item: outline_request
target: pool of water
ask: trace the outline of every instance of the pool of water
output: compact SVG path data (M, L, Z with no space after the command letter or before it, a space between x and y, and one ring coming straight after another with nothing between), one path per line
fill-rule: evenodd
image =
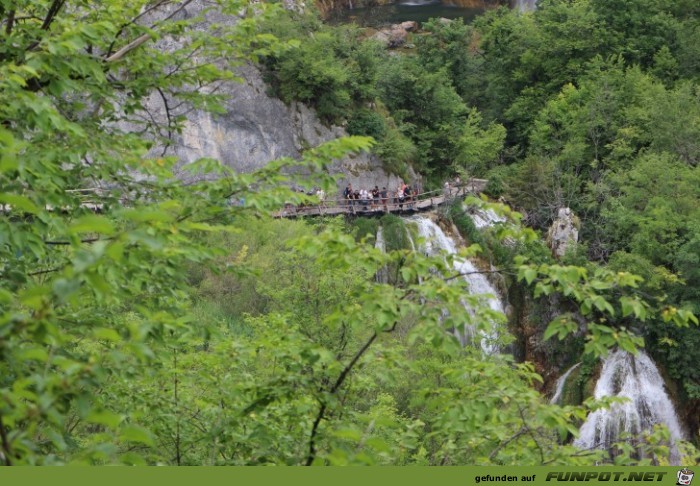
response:
M450 19L463 18L465 23L469 23L478 15L486 10L481 7L476 8L458 7L453 5L445 4L438 0L405 0L395 4L371 7L366 7L340 11L335 13L327 20L331 23L355 23L364 27L379 27L406 21L424 22L431 18L437 18L441 17Z

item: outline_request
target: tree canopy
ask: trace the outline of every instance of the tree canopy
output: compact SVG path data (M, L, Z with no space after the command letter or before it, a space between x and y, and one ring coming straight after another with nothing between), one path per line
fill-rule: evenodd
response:
M592 464L606 459L606 451L579 451L568 440L595 404L549 405L536 386L543 380L534 364L460 345L452 331L507 321L457 275L453 261L491 251L509 285L537 300L556 295L572 312L539 324L543 340L575 338L579 351L596 359L615 346L633 352L646 338L661 345L674 377L687 380L686 395L698 398L697 375L673 346L682 340L695 343L698 227L682 219L697 219L697 96L692 46L672 39L697 34L681 3L642 2L650 25L637 18L628 33L622 6L593 1L545 1L533 17L495 10L472 27L431 23L416 56L391 57L351 28L332 29L269 5L236 0L122 1L7 0L0 2L0 460L7 465L77 464ZM412 226L385 215L386 252L375 247L376 223L323 219L313 223L273 219L274 210L314 199L289 189L292 185L333 187L326 166L345 154L374 149L399 167L411 163L437 179L461 167L485 175L511 165L501 190L519 206L540 216L527 220L538 228L548 223L564 183L571 189L571 205L590 221L601 221L606 234L584 230L596 261L576 265L553 261L534 229L523 227L519 213L475 198L470 204L499 212L506 222L482 237L461 207L452 210L478 243L461 249L459 255L427 256L410 248ZM251 174L237 173L215 160L202 159L186 165L166 152L192 109L222 111L217 85L236 81L236 65L258 61L281 98L310 102L327 121L344 121L355 135L305 150L299 160L281 159ZM663 430L656 430L641 446L649 459L641 460L624 443L614 463L666 462L669 450ZM536 184L518 186L511 177L524 169ZM455 53L442 69L435 66L434 52ZM176 167L198 176L191 183L175 177ZM667 50L655 49L657 37L670 38ZM625 272L628 263L648 280ZM386 282L374 277L387 270Z

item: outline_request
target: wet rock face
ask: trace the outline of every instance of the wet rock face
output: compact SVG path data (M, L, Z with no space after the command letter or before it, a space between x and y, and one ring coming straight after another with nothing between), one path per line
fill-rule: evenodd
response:
M559 208L557 217L550 228L548 233L547 242L553 253L556 258L560 258L564 256L566 252L571 246L576 244L578 240L578 220L570 208Z

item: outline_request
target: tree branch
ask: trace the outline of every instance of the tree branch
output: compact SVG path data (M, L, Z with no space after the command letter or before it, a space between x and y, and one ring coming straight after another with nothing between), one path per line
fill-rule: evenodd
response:
M462 277L475 274L507 274L516 275L515 273L507 271L504 269L494 269L496 270L473 271L465 272L454 275L449 277L445 277L444 280L445 282L453 280Z
M531 428L527 425L526 421L522 407L518 403L518 408L521 418L523 422L523 426L527 431L532 438L536 445L540 454L541 462L542 465L545 461L544 452L542 448L534 434Z
M528 432L527 427L522 427L521 429L508 439L502 442L491 452L489 456L489 460L493 460L496 455L504 448L509 444Z
M143 34L110 56L103 60L108 63L118 61L131 51L135 49L151 38L150 34ZM159 25L171 19L194 0L185 0L182 4L165 18L157 22L150 27L152 29Z
M54 269L49 269L32 272L28 273L27 276L34 276L51 273L61 270L58 268L52 268Z
M360 348L352 359L345 367L330 390L330 394L335 394L342 385L349 374L359 360L369 348L379 335L377 332L374 332L364 345ZM321 406L314 422L309 441L309 451L305 465L310 466L313 462L316 456L315 440L319 424L324 417L327 406L326 402L321 402ZM396 329L398 322L395 322L392 327L382 332L390 333Z
M54 0L41 27L42 30L48 30L57 15L63 6L66 0Z
M5 428L2 420L2 416L0 413L0 436L2 443L2 448L4 452L4 458L6 466L11 466L12 464L10 457L11 457L11 449Z
M167 136L168 142L165 143L161 155L163 157L166 155L168 148L172 142L173 130L174 123L169 103L165 94L161 88L157 86L156 90L160 95L162 99L164 106L166 114L167 122L167 129L168 133Z
M144 34L139 37L122 48L115 53L105 59L105 62L109 63L118 61L131 51L135 49L150 39L150 34Z
M106 55L109 56L112 54L114 46L116 42L119 37L123 32L125 28L136 23L139 19L162 6L167 3L170 3L171 0L160 0L150 7L139 14L131 20L121 26L116 34L114 39L108 47Z
M7 19L6 30L6 35L8 36L11 34L15 19L15 11L14 9L9 12Z
M68 246L73 244L72 242L64 241L44 241L44 243L48 245L59 246ZM90 238L88 239L80 240L80 243L92 243L100 240L100 238Z

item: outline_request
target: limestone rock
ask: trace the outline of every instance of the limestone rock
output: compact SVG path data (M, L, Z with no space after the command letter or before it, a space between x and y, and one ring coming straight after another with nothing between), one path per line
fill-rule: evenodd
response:
M563 257L572 244L576 244L578 240L578 219L573 213L570 208L559 208L557 217L554 221L548 232L547 242L553 253L556 258Z
M186 112L187 121L180 134L174 134L171 144L167 147L160 146L153 149L153 155L175 156L181 161L180 168L203 157L214 158L240 173L248 173L264 167L268 162L283 157L299 158L304 150L348 134L341 126L327 126L321 122L313 110L301 103L286 104L280 100L271 96L259 70L254 65L246 64L235 69L241 82L226 82L218 86L218 94L223 95L225 112L217 114L196 110ZM365 153L336 161L329 167L329 172L340 176L339 187L344 187L349 181L356 187L397 186L399 178L385 172L379 159ZM167 120L165 104L162 98L156 93L147 100L146 105L149 115L163 123ZM195 0L178 14L185 18L197 15L206 4L206 0ZM200 28L208 28L208 23L225 21L213 11L206 15ZM195 180L201 177L181 169L176 175L184 180ZM176 42L171 39L160 39L160 46L166 48L177 48Z
M406 43L407 37L407 31L403 29L400 25L393 26L390 34L389 39L388 47L393 48L399 47Z
M389 27L385 27L380 29L370 36L370 38L378 41L384 44L389 48L395 48L400 47L406 44L408 37L408 33L417 30L418 24L413 21L408 21L398 24L394 24Z
M402 29L407 32L414 32L418 30L418 25L416 21L406 21L399 24Z

